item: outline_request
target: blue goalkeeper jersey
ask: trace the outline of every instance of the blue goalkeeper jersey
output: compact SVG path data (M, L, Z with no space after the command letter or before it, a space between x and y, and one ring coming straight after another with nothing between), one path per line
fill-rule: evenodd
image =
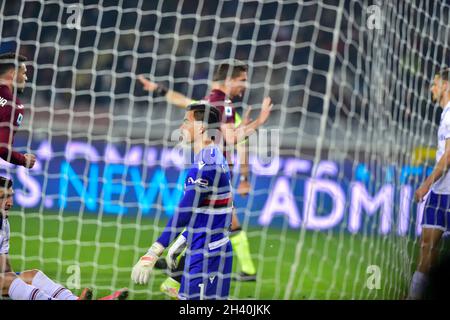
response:
M213 250L227 244L229 240L228 235L231 223L232 211L232 192L229 168L225 158L219 148L215 145L210 145L195 155L193 164L189 169L186 177L184 194L179 204L178 209L174 215L169 221L162 234L157 241L166 247L186 228L184 235L186 237L188 246L192 253Z

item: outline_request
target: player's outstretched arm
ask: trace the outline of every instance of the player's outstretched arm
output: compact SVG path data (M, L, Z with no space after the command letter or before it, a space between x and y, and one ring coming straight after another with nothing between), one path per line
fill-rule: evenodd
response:
M447 139L445 145L445 151L443 155L435 166L432 172L415 192L414 198L416 202L421 202L425 196L429 191L434 182L438 180L449 170L450 166L450 139Z
M261 126L266 123L270 115L273 105L270 97L266 97L263 101L260 113L257 119L249 123L245 124L246 120L240 127L234 128L228 124L222 124L221 128L225 140L227 144L235 144L240 142L244 140L251 135Z
M34 166L36 159L35 155L31 154L23 154L12 150L11 145L11 138L10 140L11 133L9 127L2 127L0 130L0 158L12 164L17 165L23 166L27 168L31 168Z
M194 202L189 199L186 201L186 193L190 199L191 195L186 192L181 202L178 210L168 222L163 232L156 242L150 247L145 255L140 258L140 259L133 268L131 277L134 282L138 284L147 284L149 277L152 272L156 262L165 250L176 237L182 232L189 222L192 215L192 205L188 206L187 202Z
M140 75L137 78L143 86L143 89L147 91L152 92L156 97L160 96L164 96L169 103L173 104L178 107L185 109L188 105L192 103L192 99L190 99L184 95L178 92L169 89L160 84L158 84L147 79L144 76Z
M210 192L211 179L206 174L198 173L197 170L190 170L188 174L192 179L188 180L184 194L179 204L177 211L168 222L164 230L161 235L153 245L149 249L145 255L141 257L137 263L133 268L131 277L134 282L138 284L146 284L158 259L169 245L176 239L189 223L191 219L193 208L198 207L198 204L201 203ZM197 179L198 174L204 179ZM209 181L206 185L204 181Z

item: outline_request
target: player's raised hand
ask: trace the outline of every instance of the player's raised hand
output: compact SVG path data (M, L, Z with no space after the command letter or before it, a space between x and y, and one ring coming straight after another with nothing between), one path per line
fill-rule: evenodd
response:
M265 97L263 101L261 111L259 115L257 120L259 125L263 125L267 120L270 114L273 107L273 105L270 97Z
M165 248L159 243L155 242L150 248L146 254L140 258L140 259L133 268L132 272L131 277L134 282L138 284L147 284L150 275L154 267L156 262L161 255Z
M36 156L33 154L26 153L28 154L24 154L24 156L26 160L26 162L24 166L25 168L29 168L29 169L33 168L34 165L36 161Z
M145 78L144 76L140 75L136 77L137 78L143 86L143 89L147 91L153 92L154 91L158 88L158 84L155 83Z

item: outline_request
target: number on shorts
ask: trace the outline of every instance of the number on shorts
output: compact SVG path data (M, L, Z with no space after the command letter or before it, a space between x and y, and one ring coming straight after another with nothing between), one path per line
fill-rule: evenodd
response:
M198 285L200 288L200 300L204 300L204 284L202 283Z

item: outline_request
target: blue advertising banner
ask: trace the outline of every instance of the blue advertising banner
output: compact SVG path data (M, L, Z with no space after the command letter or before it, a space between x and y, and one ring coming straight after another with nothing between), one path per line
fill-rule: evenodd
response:
M250 224L265 226L279 226L286 223L291 228L305 228L311 230L324 230L337 229L355 233L360 232L386 234L395 233L402 236L420 234L421 209L412 202L414 189L426 174L423 166L412 167L378 166L350 161L336 162L323 160L316 164L309 160L293 157L277 157L265 164L258 156L250 156L252 190L249 197L235 196L235 205L239 212L248 214ZM110 144L103 141L71 141L54 139L37 141L30 146L36 152L38 160L32 170L14 166L2 161L2 174L11 177L16 185L15 202L22 207L65 212L83 212L95 214L124 215L140 214L145 217L151 217L158 213L168 217L173 214L182 195L185 176L183 159L175 149L140 145ZM14 145L26 145L26 141L19 138Z

